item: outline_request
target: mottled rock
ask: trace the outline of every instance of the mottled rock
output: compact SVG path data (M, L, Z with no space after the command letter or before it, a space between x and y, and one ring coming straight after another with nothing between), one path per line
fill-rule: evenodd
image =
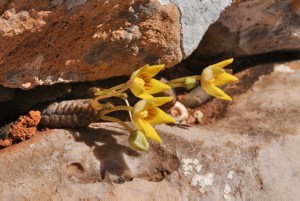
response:
M75 1L69 0L65 1L57 0L48 1L44 0L36 2L26 0L20 1L11 1L5 0L0 2L0 84L7 87L28 89L38 85L50 85L63 82L74 82L98 80L120 75L128 75L138 68L148 63L152 64L163 63L168 67L173 66L178 63L195 49L208 26L217 19L221 11L230 4L232 0L220 1L168 1L160 2L156 0L112 1L93 1L79 0Z
M199 46L193 55L193 57L201 60L209 60L221 57L238 57L261 54L277 51L300 51L300 5L299 0L288 0L284 1L276 0L246 0L244 1L236 1L221 14L219 20L210 27L204 36Z
M166 63L168 67L174 65L182 60L182 52L180 46L180 14L176 6L170 4L163 6L156 1L135 1L58 1L41 1L37 3L30 1L10 1L0 18L0 43L0 84L9 87L31 88L37 85L47 85L62 82L73 82L97 80L119 75L129 74L146 63Z
M300 136L299 117L300 97L296 93L300 88L300 62L276 65L272 74L261 76L250 89L241 94L234 94L234 101L227 105L226 112L222 110L223 118L210 125L198 127L194 126L186 127L179 125L161 125L156 127L163 140L163 145L152 144L149 152L137 152L129 148L127 140L128 135L122 128L112 123L96 123L85 129L77 130L65 130L59 129L49 130L28 140L0 151L0 177L1 181L0 190L2 199L10 200L25 199L43 199L47 198L68 200L81 199L123 200L199 200L297 200L300 195L299 191L300 185Z

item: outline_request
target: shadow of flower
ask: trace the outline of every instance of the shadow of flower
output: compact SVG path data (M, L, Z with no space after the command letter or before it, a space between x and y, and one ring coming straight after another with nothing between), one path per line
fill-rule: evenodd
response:
M95 156L100 162L100 173L101 179L105 178L106 173L120 177L123 176L126 171L131 172L124 158L124 154L133 157L137 157L141 155L136 151L127 146L119 144L117 140L114 136L124 135L123 133L106 129L100 128L95 128L87 127L89 128L80 129L75 132L71 132L77 142L83 142L87 145L92 148Z

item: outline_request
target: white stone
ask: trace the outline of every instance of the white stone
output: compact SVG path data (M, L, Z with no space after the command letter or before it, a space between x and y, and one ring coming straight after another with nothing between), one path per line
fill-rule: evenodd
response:
M295 72L295 70L290 68L290 67L283 64L279 65L276 65L274 68L275 73L276 72L287 73L291 73Z
M166 5L168 3L173 3L177 6L181 13L182 38L182 45L184 56L187 57L197 48L204 34L210 25L218 19L220 14L225 8L231 4L232 0L159 0L162 5Z
M230 170L227 175L227 179L230 180L234 179L233 178L234 172L233 170Z

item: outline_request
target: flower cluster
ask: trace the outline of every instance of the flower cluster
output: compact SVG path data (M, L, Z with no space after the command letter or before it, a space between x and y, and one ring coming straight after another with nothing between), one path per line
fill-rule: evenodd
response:
M232 63L233 59L229 59L219 63L206 67L200 75L191 76L179 78L164 83L153 78L156 75L164 68L164 65L152 65L154 66L145 65L133 73L127 82L102 91L100 90L95 93L96 97L91 103L94 108L100 111L99 119L116 122L120 124L130 132L129 141L130 145L135 149L144 151L149 149L149 141L152 140L162 144L162 140L153 127L156 124L170 123L175 122L173 118L158 107L172 100L174 97L155 97L152 95L177 87L184 87L187 89L192 89L200 82L202 87L206 93L223 100L232 100L230 96L228 95L218 87L237 81L236 77L225 72L224 67ZM117 110L128 110L135 129L133 129L126 123L114 117L108 116L106 115ZM126 105L119 105L115 106L111 105L107 106L99 103L99 100L115 96L125 99ZM130 90L135 96L141 99L134 106L130 106L124 94L125 90Z

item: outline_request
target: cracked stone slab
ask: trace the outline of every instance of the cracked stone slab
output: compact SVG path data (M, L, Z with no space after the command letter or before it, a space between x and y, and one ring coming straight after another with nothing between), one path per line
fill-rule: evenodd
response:
M139 152L129 149L126 132L114 123L96 123L85 129L75 130L55 129L46 131L28 140L0 151L0 199L12 200L21 199L42 199L47 198L68 200L81 199L124 200L193 200L296 200L300 195L299 191L300 185L300 128L299 124L300 112L300 96L296 93L300 88L300 61L275 65L274 70L271 74L261 76L250 89L239 95L234 95L234 101L230 103L222 118L213 124L202 126L163 125L155 127L163 140L163 145L152 144L149 152Z

